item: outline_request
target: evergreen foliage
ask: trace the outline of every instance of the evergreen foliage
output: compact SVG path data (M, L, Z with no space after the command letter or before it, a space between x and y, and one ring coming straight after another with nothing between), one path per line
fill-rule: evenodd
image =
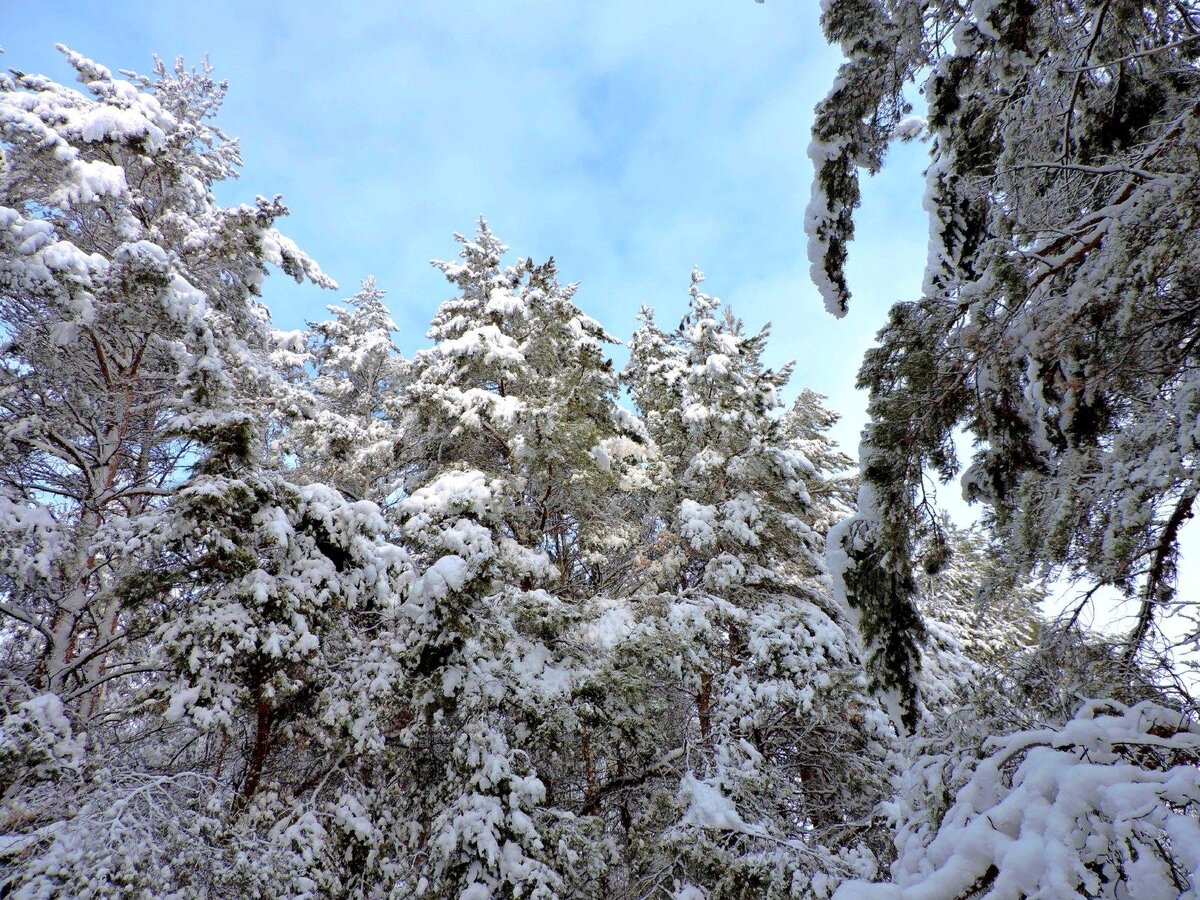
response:
M1200 14L1191 3L1034 3L1002 1L930 4L913 0L833 0L823 6L822 27L847 56L831 93L818 107L810 153L816 169L808 226L814 278L830 311L843 316L849 300L843 268L859 197L857 169L878 170L889 142L923 134L931 146L924 204L930 216L930 249L921 298L896 304L858 376L871 398L861 460L865 487L857 519L838 535L845 583L871 644L877 684L897 693L909 726L916 715L922 633L913 574L922 532L937 534L940 524L923 497L927 469L949 482L960 474L954 429L964 428L976 447L961 481L966 498L985 503L1014 573L1061 572L1115 587L1140 605L1123 653L1127 663L1137 659L1159 619L1172 608L1179 533L1197 498L1197 279L1196 150L1200 134ZM918 82L928 107L926 121L909 116L905 90Z

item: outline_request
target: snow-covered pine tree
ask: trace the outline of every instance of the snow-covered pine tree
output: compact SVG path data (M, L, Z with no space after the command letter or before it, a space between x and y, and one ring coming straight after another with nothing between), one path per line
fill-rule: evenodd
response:
M1172 596L1179 534L1197 497L1198 352L1200 333L1196 147L1200 137L1200 19L1193 5L1170 2L1057 4L1007 2L924 4L906 0L832 0L822 10L824 33L848 55L831 93L818 108L810 153L817 169L808 225L814 277L832 313L844 315L848 300L843 267L858 195L857 167L878 170L890 140L920 132L922 123L907 118L904 90L922 77L932 158L926 176L932 239L922 297L896 305L859 378L872 394L861 469L867 486L856 525L842 532L851 595L864 616L878 682L901 691L911 720L920 633L912 577L915 531L936 525L919 503L921 478L930 467L949 480L959 471L951 434L962 425L976 441L974 461L961 480L969 497L989 503L1014 568L1060 567L1115 586L1141 604L1125 650L1131 661Z
M843 462L822 432L833 419L809 393L785 416L779 416L779 395L791 372L768 370L761 362L768 330L752 335L700 287L702 275L693 273L689 312L677 332L665 336L647 311L633 341L626 376L661 458L657 525L648 539L654 556L647 573L664 606L660 624L677 656L676 691L682 686L687 702L674 741L676 777L658 779L657 796L641 808L642 845L631 847L639 895L668 883L709 891L706 896L791 896L794 891L820 893L831 872L869 871L873 863L860 838L870 829L870 811L887 783L883 756L891 733L884 716L868 695L843 614L835 604L825 572L821 531L840 505L837 472L818 470L799 448L807 442L835 467ZM816 501L809 487L820 485L822 498Z
M272 225L287 210L278 199L229 208L218 206L211 189L240 165L237 145L211 123L226 89L208 73L158 64L155 78L115 78L107 69L63 48L85 89L76 91L40 76L0 75L0 128L5 166L0 196L0 360L0 608L6 672L1 694L0 756L4 761L2 892L19 895L306 895L334 882L321 874L325 837L360 828L332 761L377 745L380 729L354 691L405 569L400 551L380 542L381 517L371 504L351 504L324 486L296 487L264 463L270 409L297 399L269 362L275 344L259 294L267 263L328 288L334 284ZM321 808L305 803L333 781Z
M886 884L846 883L836 898L902 897L997 898L1017 893L1029 896L1162 897L1189 896L1195 881L1200 814L1200 783L1195 769L1200 747L1193 716L1171 709L1180 699L1154 684L1150 672L1131 674L1117 664L1121 650L1104 637L1033 620L1045 633L1037 647L1020 640L1004 660L989 659L986 643L1013 639L999 629L993 638L971 646L957 629L931 618L929 658L936 675L948 676L956 688L953 697L936 693L916 732L904 742L888 816L895 831L896 857ZM976 622L973 632L986 635L994 629ZM1082 700L1108 694L1116 699ZM937 604L945 613L948 597Z
M981 528L960 529L943 512L941 529L935 538L945 544L925 551L925 557L939 563L917 573L920 591L919 608L925 622L927 634L922 673L922 704L936 716L953 714L969 701L981 678L993 680L1021 667L1019 660L1050 648L1040 646L1043 639L1051 642L1052 625L1045 620L1042 608L1047 596L1044 584L1027 579L1014 578L997 541Z
M808 388L802 388L782 418L780 429L793 448L799 451L812 465L816 472L805 481L810 497L809 524L823 536L835 524L853 512L858 481L854 469L854 460L843 451L828 432L841 416L824 405L826 397Z
M238 147L206 121L217 109L225 89L205 73L169 72L160 63L157 82L115 80L107 70L63 48L88 92L82 93L35 75L0 79L0 114L5 156L2 311L6 330L2 392L4 470L3 503L13 539L4 542L9 572L5 602L6 624L38 635L29 676L53 690L89 696L88 707L96 707L101 674L120 638L120 598L113 594L125 551L138 548L139 515L172 491L204 446L234 452L245 446L252 414L212 399L233 389L226 365L238 367L244 381L259 378L252 355L266 311L254 298L268 262L327 286L328 279L271 226L286 210L278 200L224 209L212 201L211 184L236 172Z
M317 402L316 408L296 409L289 428L279 444L297 470L295 478L331 484L352 498L386 503L400 479L398 461L402 439L398 425L403 413L394 406L402 391L407 365L392 337L397 327L384 301L386 294L371 277L366 278L356 294L340 305L328 306L333 318L310 324L306 332L282 335L284 362L296 370L296 380L306 384Z
M411 719L402 736L412 753L407 769L410 814L422 830L413 836L414 878L438 896L595 896L611 851L588 799L588 736L572 702L602 665L602 650L588 629L601 594L616 587L632 556L634 532L625 523L621 495L636 485L643 433L636 419L616 404L617 380L602 346L613 339L573 304L574 286L559 284L553 261L538 265L527 259L503 266L504 247L482 222L473 241L460 237L460 261L436 263L460 294L442 304L429 331L435 345L416 354L402 399L410 414L407 496L397 505L398 523L418 558L418 573L399 612L410 623L402 654L411 673Z

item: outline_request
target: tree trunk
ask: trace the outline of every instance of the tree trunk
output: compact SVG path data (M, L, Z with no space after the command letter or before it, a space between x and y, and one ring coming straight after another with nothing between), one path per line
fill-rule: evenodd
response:
M265 762L271 748L271 726L272 710L266 699L259 699L256 710L256 724L254 744L243 781L234 805L233 811L235 815L243 811L248 805L258 788Z

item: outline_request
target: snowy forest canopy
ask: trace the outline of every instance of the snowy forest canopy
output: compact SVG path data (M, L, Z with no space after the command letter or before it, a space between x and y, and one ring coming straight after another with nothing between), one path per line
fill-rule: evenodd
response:
M1179 536L1200 491L1200 10L1188 3L828 0L821 23L848 58L815 122L808 240L814 279L831 313L845 315L859 170L877 171L892 140L926 140L931 249L922 297L897 304L859 373L871 412L857 464L828 435L838 415L808 389L786 404L792 371L764 365L769 330L752 332L691 273L683 322L665 326L644 306L621 372L608 357L617 340L576 304L576 286L549 261L513 256L483 221L438 263L448 287L419 352L401 355L385 290L371 278L302 331L277 330L262 299L269 270L333 291L338 287L275 225L288 211L279 197L226 208L212 190L241 166L240 147L214 121L227 88L208 69L158 63L152 76L118 74L64 47L81 88L16 71L0 78L0 893L12 897L853 898L1200 897L1200 723L1193 694L1196 633L1169 635L1161 623L1188 605L1175 591ZM1139 610L1131 634L1091 634L1078 614L1100 589L1122 592ZM957 529L924 491L930 477L955 480L987 511L979 528ZM1046 614L1050 579L1079 583L1075 614ZM962 472L956 433L974 439L974 457ZM914 85L928 109L911 116Z

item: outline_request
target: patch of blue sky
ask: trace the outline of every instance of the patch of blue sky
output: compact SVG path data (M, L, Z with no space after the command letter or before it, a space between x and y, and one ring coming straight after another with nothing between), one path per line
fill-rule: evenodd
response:
M779 0L763 5L715 0L583 4L538 2L262 3L149 4L117 0L102 5L67 3L0 15L0 33L9 65L62 77L70 74L51 46L60 40L114 68L149 69L151 53L197 61L206 54L232 87L220 123L243 141L246 164L242 179L219 191L227 203L280 192L294 212L282 225L350 294L360 278L373 272L389 293L406 352L422 345L426 323L448 290L426 261L455 253L451 232L469 232L481 213L517 254L558 258L564 279L583 282L579 302L617 335L629 335L640 303L655 305L665 325L682 315L691 266L705 269L711 290L733 303L750 328L775 319L771 362L798 359L796 384L827 392L846 416L838 436L852 447L863 418L863 401L852 388L858 360L894 299L915 296L924 259L925 223L919 206L922 147L903 147L894 167L869 187L850 269L858 306L843 323L827 319L807 278L802 224L810 170L805 153L813 105L826 90L839 59L817 28L815 4ZM275 278L267 282L267 300L284 329L319 316L334 297Z

